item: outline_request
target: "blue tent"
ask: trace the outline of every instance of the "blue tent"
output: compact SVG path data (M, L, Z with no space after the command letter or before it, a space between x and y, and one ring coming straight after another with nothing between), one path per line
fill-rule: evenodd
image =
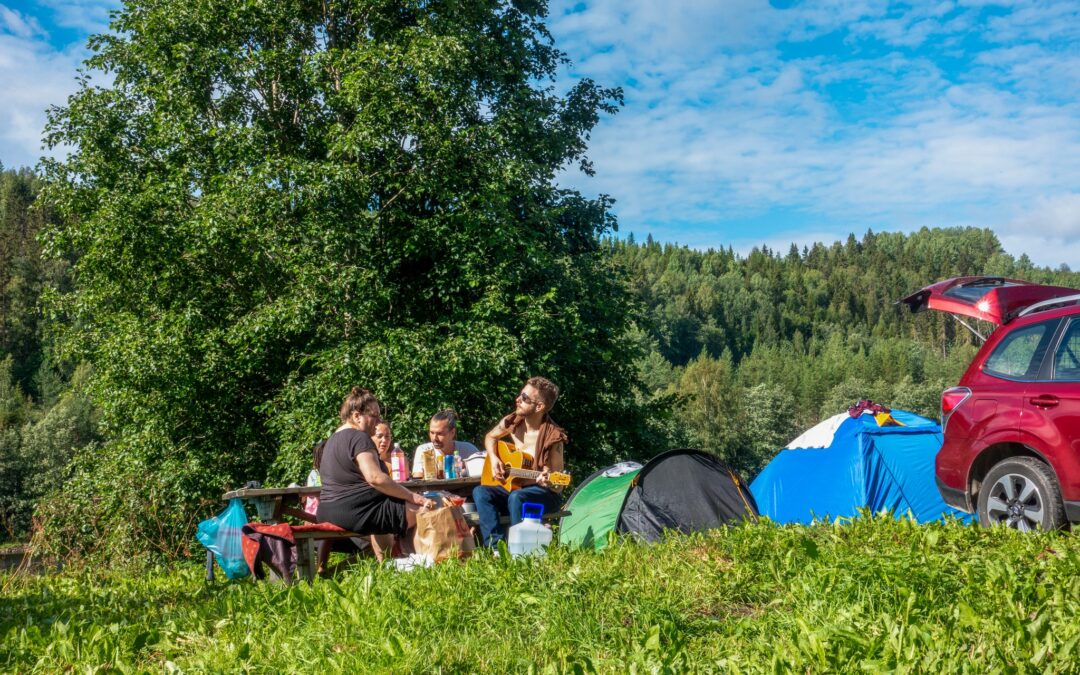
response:
M898 424L879 425L873 414L865 413L855 418L846 413L834 416L807 431L781 451L754 480L750 487L762 515L780 523L810 523L816 518L854 517L860 507L875 513L889 509L899 518L911 513L919 523L942 519L947 513L968 522L974 517L947 506L936 489L934 459L942 444L942 432L939 423L908 412L893 410L891 416Z

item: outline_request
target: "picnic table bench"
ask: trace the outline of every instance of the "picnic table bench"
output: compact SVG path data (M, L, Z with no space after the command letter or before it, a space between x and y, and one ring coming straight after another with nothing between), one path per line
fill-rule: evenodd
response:
M237 498L255 506L259 521L269 524L281 523L284 516L289 516L307 523L318 523L317 519L302 509L299 503L302 497L317 496L321 493L321 486L295 486L278 488L242 488L226 492L222 498L226 501ZM315 576L317 560L315 545L316 541L366 536L345 530L300 530L292 531L297 549L297 569L301 578L310 582ZM468 498L471 497L472 489L480 484L480 477L465 477L453 479L429 480L416 479L401 483L404 487L417 492L440 490ZM214 577L214 558L212 552L207 551L206 564L206 578L211 581ZM563 517L570 515L569 511L559 511L543 515L542 522L556 522ZM467 524L476 527L479 523L479 516L474 512L464 513ZM499 524L509 525L509 517L503 516Z

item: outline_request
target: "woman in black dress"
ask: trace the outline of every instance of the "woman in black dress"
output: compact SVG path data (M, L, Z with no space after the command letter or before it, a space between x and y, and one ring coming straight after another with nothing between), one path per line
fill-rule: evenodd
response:
M377 556L381 561L392 545L394 536L405 537L407 530L415 528L417 508L434 508L434 502L395 483L381 466L375 445L371 436L381 419L381 405L371 392L354 386L340 408L341 425L328 440L324 448L320 468L322 486L317 514L319 522L329 522L348 530L372 536L372 544Z

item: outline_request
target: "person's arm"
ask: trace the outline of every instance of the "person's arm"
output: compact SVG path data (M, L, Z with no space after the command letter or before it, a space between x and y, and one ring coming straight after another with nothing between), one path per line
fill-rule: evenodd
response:
M395 481L383 471L374 452L363 451L357 454L355 460L358 468L368 483L378 491L389 496L401 499L408 503L430 508L435 502L407 489Z
M558 493L562 491L563 487L552 485L549 481L549 475L553 472L562 472L564 467L564 444L560 442L550 446L547 464L542 468L542 472L537 481L538 485Z
M493 474L496 479L502 481L505 477L505 473L501 462L499 462L496 447L498 440L510 434L517 421L517 415L512 413L503 418L495 427L486 434L484 441L484 445L487 456L487 461L491 465Z
M512 413L499 420L501 421L487 433L484 439L484 445L485 449L489 454L494 453L497 441L502 438L510 434L514 426L517 422L517 416Z

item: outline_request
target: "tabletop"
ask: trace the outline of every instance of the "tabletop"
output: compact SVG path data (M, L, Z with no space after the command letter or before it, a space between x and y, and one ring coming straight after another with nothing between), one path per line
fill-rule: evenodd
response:
M227 501L236 498L241 499L255 507L260 520L266 523L280 522L282 517L287 515L306 522L316 522L315 516L298 507L301 498L320 496L321 486L295 486L293 487L258 488L242 488L226 492L222 498ZM413 491L444 490L468 498L473 487L480 484L480 477L463 477L463 478L436 480L409 480L399 484Z
M266 498L279 498L287 496L319 496L322 487L316 486L296 486L294 487L262 488L242 488L226 492L223 496L224 501L235 498L247 499ZM416 479L403 482L399 484L413 491L440 490L454 491L474 487L480 484L480 477L461 477L463 478L427 480Z

